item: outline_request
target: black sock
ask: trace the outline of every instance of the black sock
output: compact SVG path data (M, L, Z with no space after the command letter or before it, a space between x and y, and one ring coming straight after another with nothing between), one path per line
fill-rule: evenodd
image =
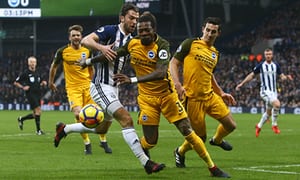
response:
M40 115L35 115L36 128L38 132L40 129Z

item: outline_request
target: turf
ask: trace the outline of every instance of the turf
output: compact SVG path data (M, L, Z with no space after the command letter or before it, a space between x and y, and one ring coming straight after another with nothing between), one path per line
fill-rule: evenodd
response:
M156 161L162 162L166 164L166 169L161 172L151 175L147 175L139 162L134 156L125 142L122 137L119 124L115 121L112 126L108 134L108 141L113 150L113 154L105 154L103 150L98 145L98 136L91 133L90 137L92 141L93 150L93 154L88 156L84 155L83 148L83 143L79 134L70 134L63 140L58 148L54 148L53 143L54 131L56 122L61 121L69 123L73 123L73 117L71 112L52 111L45 111L42 115L42 128L47 134L43 136L35 136L35 127L33 121L25 121L24 126L24 130L20 131L17 125L17 116L29 113L29 111L1 111L0 130L0 179L13 180L20 179L24 180L41 179L132 179L165 179L176 180L184 179L188 180L193 179L215 179L210 177L205 163L192 151L187 153L186 158L186 162L187 168L183 169L176 168L174 162L173 151L178 145L182 143L183 139L174 126L168 123L162 118L161 122L159 142L155 148L151 150L151 157ZM300 134L299 128L300 126L299 115L280 115L280 119L279 123L281 130L281 134L277 135L272 132L270 123L265 125L261 132L260 137L256 138L254 126L258 121L261 115L247 114L234 114L237 124L237 129L225 139L235 147L231 152L226 152L219 148L210 145L206 142L207 147L214 161L220 168L229 173L233 177L230 179L243 180L247 179L256 180L264 180L268 179L277 180L293 180L300 179L300 163L299 159L300 155L298 138ZM208 117L207 120L208 138L214 134L218 122ZM140 126L136 125L137 133L141 136ZM132 113L135 120L136 118L136 113Z

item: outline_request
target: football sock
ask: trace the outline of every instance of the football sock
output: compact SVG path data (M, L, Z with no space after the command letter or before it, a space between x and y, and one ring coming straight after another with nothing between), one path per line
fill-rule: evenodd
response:
M269 117L267 113L268 112L264 112L262 116L260 121L257 126L258 126L260 129Z
M145 166L146 163L149 159L145 154L143 150L138 137L136 133L134 128L128 128L126 129L122 129L122 131L123 137L125 141L128 145L134 154L140 161L143 166Z
M27 114L26 116L21 117L21 120L24 121L29 119L33 119L34 117L33 113L29 113L31 114Z
M272 111L272 126L277 126L277 119L279 112L279 108L273 108Z
M142 148L143 148L148 150L152 148L157 144L149 144L146 140L144 136L140 139L140 141Z
M106 136L106 134L100 134L99 136L100 142L106 142L107 141Z
M35 115L35 122L37 131L41 130L40 129L40 115Z
M88 134L86 133L80 133L80 134L82 137L85 145L90 144L90 140Z
M215 143L218 144L222 143L223 138L229 134L229 133L231 133L226 130L225 129L222 124L219 124L217 128L217 130L213 138Z
M96 132L94 128L89 128L85 127L82 123L75 123L71 124L66 124L65 128L64 129L65 133L67 134L75 132L80 133L96 133Z
M178 152L179 150L179 154L184 156L184 155L187 151L192 150L193 147L192 146L186 139L183 144L180 146Z
M205 146L205 145L200 137L196 135L194 131L191 132L193 133L191 133L187 136L184 138L191 144L192 144L194 149L197 153L206 163L209 169L210 168L214 166L214 164Z

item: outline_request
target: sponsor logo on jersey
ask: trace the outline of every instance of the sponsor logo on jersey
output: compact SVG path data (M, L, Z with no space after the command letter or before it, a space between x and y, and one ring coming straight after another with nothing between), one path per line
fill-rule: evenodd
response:
M164 60L167 59L168 59L168 53L165 49L161 49L163 50L160 50L158 54L159 58Z
M177 48L176 52L180 52L182 48L182 45L181 45Z

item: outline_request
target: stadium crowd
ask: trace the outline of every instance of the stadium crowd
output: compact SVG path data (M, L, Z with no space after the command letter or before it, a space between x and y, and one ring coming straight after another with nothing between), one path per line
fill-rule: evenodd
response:
M282 40L274 45L274 59L281 65L282 71L286 74L291 74L295 81L283 82L279 81L278 89L279 97L282 107L300 107L300 84L299 80L300 76L300 22L300 1L287 7L283 10L275 12L266 18L262 19L261 23L257 24L254 28L227 39L218 43L217 46L221 51L222 55L215 71L215 76L221 86L227 93L231 93L236 99L238 106L247 107L265 107L259 95L259 89L260 83L257 78L245 86L243 91L235 91L235 87L253 68L260 60L243 58L244 54L251 54L251 48L257 43L269 39L279 38ZM26 58L33 53L20 50L16 51L12 50L11 52L4 52L2 57L0 57L0 103L25 103L26 99L23 91L13 86L13 82L20 72L27 67ZM128 85L120 87L120 98L125 106L132 110L137 106L136 98L137 92L136 87L132 85ZM38 68L44 78L48 80L49 69L55 52L49 52L37 55L38 63ZM58 93L52 94L43 98L44 103L50 103L67 104L67 99L62 80L62 84L58 88ZM43 94L50 93L49 88L43 88ZM133 73L128 65L125 71Z

